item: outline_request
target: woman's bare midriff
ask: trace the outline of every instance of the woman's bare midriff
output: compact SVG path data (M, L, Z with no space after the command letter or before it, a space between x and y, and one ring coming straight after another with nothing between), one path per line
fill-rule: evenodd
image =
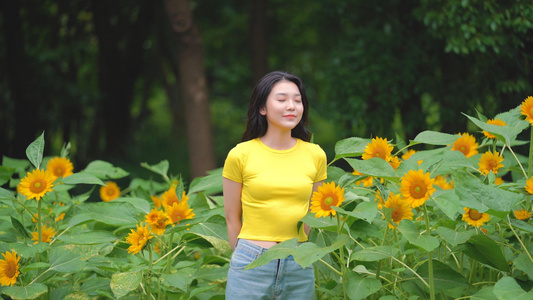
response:
M267 248L267 249L279 243L277 242L272 241L268 241L254 240L246 239L246 240L259 246L263 248Z

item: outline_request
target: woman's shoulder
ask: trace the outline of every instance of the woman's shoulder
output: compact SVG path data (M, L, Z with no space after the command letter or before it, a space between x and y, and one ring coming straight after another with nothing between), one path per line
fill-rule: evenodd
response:
M311 142L307 142L302 140L300 140L300 144L302 145L302 149L307 152L312 156L315 161L322 161L327 160L327 157L325 152L320 145Z
M247 140L249 141L244 141L237 144L230 150L230 153L245 153L250 151L257 143L255 140Z
M300 144L304 147L310 150L311 151L315 152L319 154L325 153L321 146L317 144L311 142L307 142L302 140L300 140Z

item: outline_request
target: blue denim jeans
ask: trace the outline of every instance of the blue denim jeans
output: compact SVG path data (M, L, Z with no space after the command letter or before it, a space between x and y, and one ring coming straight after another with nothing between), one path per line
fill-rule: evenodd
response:
M246 240L239 239L236 247L231 259L227 278L226 293L226 299L230 300L276 299L296 299L301 300L314 299L315 288L313 267L310 266L304 269L294 261L292 255L284 259L271 260L268 264L255 268L244 271L244 268L268 249L261 247Z

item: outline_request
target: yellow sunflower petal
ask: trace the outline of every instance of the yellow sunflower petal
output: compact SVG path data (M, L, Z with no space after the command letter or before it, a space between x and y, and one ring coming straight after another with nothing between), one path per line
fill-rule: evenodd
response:
M478 144L475 139L475 137L467 133L459 133L460 136L454 143L451 150L459 151L463 153L466 157L470 157L477 154L478 152L477 150Z
M179 203L175 203L171 206L166 205L164 208L167 215L171 222L172 223L177 223L179 224L181 220L190 219L192 219L195 215L195 213L191 212L194 210L190 208L189 207L186 201L183 201L178 204Z
M334 182L330 182L319 186L317 190L313 194L311 200L311 206L310 208L312 213L315 213L315 217L318 218L324 216L335 215L336 211L332 209L332 206L340 206L343 202L345 198L344 195L344 188L341 189L338 185L337 187Z
M361 157L365 160L375 157L381 158L387 161L390 161L392 149L394 148L390 145L389 145L387 140L379 137L377 137L373 139L372 138L372 142L367 144L365 148L364 153Z
M489 151L487 151L481 156L480 161L478 164L480 171L483 175L488 175L491 171L495 174L497 174L499 169L503 167L502 163L504 159L500 156L498 152L493 153Z
M126 238L126 242L132 245L127 249L129 253L135 254L141 251L148 241L149 239L153 238L153 237L149 228L148 230L148 226L143 226L142 224L138 224L136 230L131 229L131 231Z
M73 174L73 166L71 162L68 158L60 157L54 157L48 161L46 169L53 174L54 178L56 179L60 177L64 178Z
M529 122L533 125L533 98L532 96L528 96L522 103L520 109L521 114L525 115L526 116L525 120Z
M399 225L400 220L407 219L411 220L414 214L413 215L412 209L409 203L401 198L401 195L395 195L392 193L390 193L388 198L384 205L386 207L392 209L391 216L392 221ZM396 227L389 223L389 228L393 229Z
M520 209L518 210L514 210L514 214L516 218L517 219L522 220L526 220L530 218L532 214L532 212L524 209Z
M533 177L529 178L526 182L526 184L525 188L528 193L533 194Z
M20 193L24 195L29 199L34 199L39 200L48 192L52 191L53 183L55 179L51 173L43 170L36 169L31 172L27 172L27 176L22 179L17 189Z
M435 192L435 188L433 186L435 180L430 178L430 172L424 173L422 169L417 171L411 170L401 178L401 186L400 191L402 195L409 204L414 208L423 205L428 198Z
M479 227L490 220L491 218L489 214L485 213L481 213L474 209L471 209L466 207L464 208L465 212L462 217L462 219L470 225L472 226Z
M499 119L491 119L487 121L487 124L489 124L501 126L506 126L506 123L503 121ZM494 139L497 137L488 132L483 130L483 134L488 138L490 139Z
M0 259L0 286L13 286L16 282L19 275L20 274L19 265L20 256L18 256L16 251L2 253L3 259Z
M46 225L43 225L41 229L41 241L45 243L47 243L51 242L51 238L56 234L55 229L51 227L47 227ZM32 241L36 241L33 243L38 245L39 241L38 231L34 232L32 232Z
M108 202L115 199L119 198L120 194L120 189L116 183L111 181L107 181L105 186L101 186L100 189L100 196L103 201Z

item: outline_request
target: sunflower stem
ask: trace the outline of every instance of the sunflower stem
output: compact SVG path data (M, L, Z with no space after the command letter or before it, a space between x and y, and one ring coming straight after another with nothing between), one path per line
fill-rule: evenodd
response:
M153 260L152 245L151 243L148 248L149 252L149 263L148 276L146 277L148 282L147 283L147 293L149 297L149 299L152 294L151 289L151 279L150 281L152 274Z
M43 272L31 281L29 285L30 285L34 283L41 277L49 271L52 269L49 268Z
M376 279L378 279L379 281L380 276L381 266L382 260L379 260L377 264L376 275ZM387 225L385 229L385 231L383 239L381 243L381 246L385 245L385 242L387 238L389 230L389 226Z
M171 263L171 257L170 254L167 258L167 260L166 273L169 274L171 273L170 267ZM173 231L170 235L168 245L167 251L171 251L172 247L172 244L174 232Z
M342 282L344 299L347 299L346 286L347 281L346 276L346 267L344 261L344 246L341 246L339 250L340 251L339 262L341 266L341 278ZM337 232L339 236L341 235L342 231L342 227L340 219L340 214L338 214L337 219Z
M531 133L529 139L529 160L527 166L527 176L526 180L530 178L531 178L531 171L533 163L533 127L532 129L531 125L529 130ZM526 200L526 208L528 211L531 210L531 195L527 195Z
M42 241L42 233L41 220L42 204L42 200L44 199L41 199L41 201L38 201L38 214L37 218L38 236L38 243L41 243Z
M434 277L433 271L432 256L431 251L427 251L428 259L428 266L429 280L430 298L431 300L435 300L435 296ZM425 202L423 206L424 210L425 216L426 229L427 228L426 232L430 237L431 235L431 230L429 220L429 216L426 203Z
M520 244L524 250L524 251L528 257L531 262L533 263L533 259L527 248L522 241L522 240L516 232L510 222L510 219L508 214L507 216L507 223L509 227L512 231L515 236L518 240Z
M15 201L20 205L29 213L32 218L33 216L33 214L31 210L21 202L20 201L18 198L14 198Z
M323 263L333 271L337 274L341 276L342 276L342 273L336 269L332 266L322 259L319 259L319 261L321 261Z
M526 173L526 172L523 167L516 155L510 146L509 144L508 146L509 150L512 154L520 167L525 177L529 178L527 174Z

